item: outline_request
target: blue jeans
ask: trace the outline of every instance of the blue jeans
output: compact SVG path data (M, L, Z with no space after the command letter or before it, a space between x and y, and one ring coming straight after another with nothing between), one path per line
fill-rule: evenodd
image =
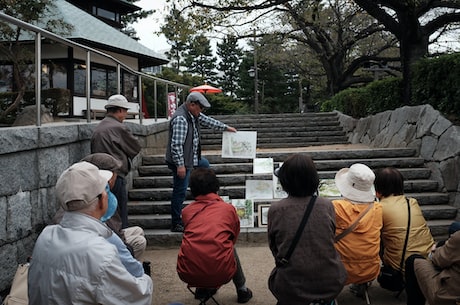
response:
M178 224L182 225L181 214L184 200L185 201L191 170L187 168L185 177L182 179L178 177L177 172L177 166L170 164L168 164L168 168L172 170L173 176L173 189L171 201L171 214L172 218L171 220L172 228ZM209 168L210 165L208 160L202 157L199 161L197 167Z

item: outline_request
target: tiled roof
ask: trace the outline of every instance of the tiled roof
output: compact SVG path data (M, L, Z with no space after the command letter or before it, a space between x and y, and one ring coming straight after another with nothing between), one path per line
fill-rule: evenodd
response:
M73 26L73 31L64 37L72 40L85 41L91 43L99 48L115 51L120 53L138 57L144 62L143 66L149 66L145 63L155 63L155 65L165 64L169 61L165 56L154 51L91 15L68 2L64 0L54 0L56 8L55 13L51 18L61 20Z

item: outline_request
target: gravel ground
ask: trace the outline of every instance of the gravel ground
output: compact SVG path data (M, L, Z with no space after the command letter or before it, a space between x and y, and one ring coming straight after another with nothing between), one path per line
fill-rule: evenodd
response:
M154 284L154 290L153 305L167 305L174 302L178 302L187 305L198 305L199 301L194 299L192 294L188 291L185 283L180 280L176 272L176 260L178 248L172 249L160 249L146 250L145 259L152 261L152 276ZM251 305L276 305L276 300L268 289L267 280L271 270L274 266L274 262L269 249L266 245L251 246L243 245L236 247L247 279L246 285L253 291L254 297L246 304ZM390 292L380 288L378 283L374 282L369 289L370 301L372 305L405 305L405 296L404 292L398 299ZM222 305L232 305L237 304L235 288L231 282L220 288L215 297L218 302ZM345 287L338 298L339 305L366 305L366 300L353 296L349 291L349 287ZM214 305L211 299L207 305Z

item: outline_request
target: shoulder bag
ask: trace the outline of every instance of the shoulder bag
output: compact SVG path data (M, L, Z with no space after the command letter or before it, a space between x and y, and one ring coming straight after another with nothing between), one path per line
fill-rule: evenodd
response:
M317 196L313 195L311 198L309 203L306 209L301 222L297 230L294 238L286 254L283 258L279 259L276 260L276 264L278 267L281 266L288 264L290 258L301 236L308 219L311 213L314 204L316 200Z
M346 229L335 237L335 242L337 242L344 237L354 230L358 224L361 219L370 211L374 204L372 201L371 205L370 203L367 208L360 213L355 221Z
M7 305L28 305L28 288L27 286L29 263L24 264L20 264L18 267L11 286L10 293L6 297L2 304Z
M411 217L409 200L410 199L406 198L408 210L408 221L405 240L401 259L399 268L396 270L390 266L384 263L381 269L377 280L382 288L392 291L399 292L399 293L403 291L405 287L405 283L404 278L402 273L405 255L406 250L408 241L408 237L410 228Z

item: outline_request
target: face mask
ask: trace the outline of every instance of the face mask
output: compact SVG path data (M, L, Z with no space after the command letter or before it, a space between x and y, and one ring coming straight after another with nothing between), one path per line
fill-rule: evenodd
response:
M105 191L107 192L108 196L108 207L105 213L100 219L103 222L105 222L111 218L115 213L117 209L118 202L116 197L110 190L109 184L106 185Z

